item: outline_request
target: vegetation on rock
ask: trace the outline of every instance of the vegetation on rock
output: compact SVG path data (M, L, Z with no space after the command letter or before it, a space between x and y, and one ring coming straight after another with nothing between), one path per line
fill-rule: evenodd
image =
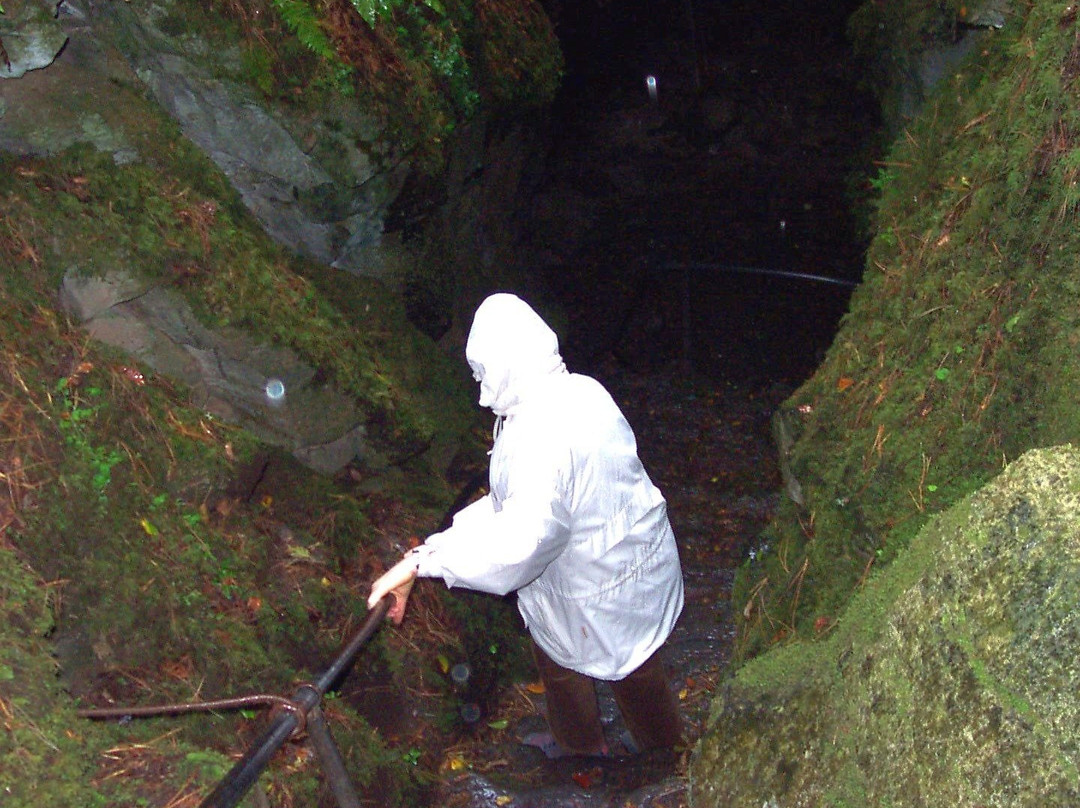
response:
M547 15L535 0L336 0L326 3L310 3L305 0L268 0L245 4L229 0L209 0L210 8L234 20L244 44L246 79L267 95L315 106L326 102L326 92L345 97L389 130L384 140L396 144L395 153L407 154L419 169L434 173L442 167L450 136L461 123L484 111L525 109L549 103L558 89L563 69L562 55ZM173 13L190 25L191 13L178 7Z
M46 105L70 109L76 131L91 117L104 136L69 149L67 137L45 138L31 157L0 156L0 499L0 801L15 808L40 804L133 806L196 804L263 725L263 714L203 714L115 723L80 719L76 707L186 702L258 692L286 695L332 660L364 616L367 585L411 540L435 529L461 483L483 464L483 445L464 362L447 356L408 322L400 296L375 282L303 259L270 241L228 180L155 105L134 74L119 69L76 99L64 101L65 80L52 83ZM371 163L405 161L414 173L437 174L461 125L496 110L508 113L551 99L561 77L561 53L539 4L498 1L309 3L304 0L177 2L149 13L159 44L192 56L211 48L221 57L199 63L247 84L309 125L298 138L311 138L319 120L334 136L303 144L318 151L331 174L349 158L334 146L344 139ZM179 383L87 338L60 312L56 294L65 275L104 277L116 271L179 293L207 328L247 334L254 343L287 350L357 404L371 457L331 478L314 474L244 430L200 410ZM443 661L469 659L477 683L489 688L522 665L526 647L506 601L475 598L466 609L439 587L413 596L411 625L370 641L356 673L323 706L354 783L373 804L419 805L436 766L426 750L452 747L462 725ZM261 782L275 805L316 804L325 785L305 743L292 740ZM111 36L135 38L137 26L116 25Z
M886 570L867 582L822 642L788 644L743 665L714 703L709 730L700 743L690 772L694 808L734 808L768 806L1040 806L1066 808L1080 801L1080 717L1074 695L1080 681L1074 650L1080 638L1080 615L1074 607L1080 594L1080 452L1070 446L1028 452L991 483L932 520Z
M0 421L5 438L0 444L0 710L4 805L190 805L231 765L227 756L252 737L263 716L203 715L105 724L75 717L75 707L184 702L259 691L286 695L332 657L363 617L367 584L409 535L434 528L454 493L425 451L434 436L454 437L464 458L480 451L464 373L406 322L399 300L378 285L297 259L269 242L218 171L164 120L154 120L137 136L155 139L149 162L116 165L110 156L80 146L52 158L0 158ZM66 272L99 273L116 266L183 293L207 324L242 329L260 341L290 347L358 402L389 466L322 478L262 446L251 435L192 406L190 393L131 358L89 341L58 311L57 290ZM340 697L325 706L355 782L390 805L420 803L426 771L392 744L409 740L376 734L351 702ZM516 659L510 639L490 638L500 625L511 626L500 603L466 617L435 590L416 602L416 613L455 628L440 635L439 652L459 656L480 630L461 627L480 619L487 643L502 642L497 668ZM320 782L318 766L295 742L273 765L267 785L281 803L314 803ZM380 635L364 652L368 672L403 669L406 682L435 659L403 660L403 646Z
M1003 29L985 31L966 61L943 78L935 93L898 136L876 180L881 192L864 278L822 367L785 405L784 412L797 437L789 460L805 496L805 508L786 502L738 578L735 599L740 617L740 651L744 660L781 641L826 636L849 600L875 570L894 559L928 519L979 487L1027 449L1071 441L1080 431L1080 411L1075 408L1077 320L1074 310L1080 232L1072 225L1080 198L1080 103L1080 53L1075 10L1047 2L1014 6ZM898 17L917 20L922 2L908 2Z

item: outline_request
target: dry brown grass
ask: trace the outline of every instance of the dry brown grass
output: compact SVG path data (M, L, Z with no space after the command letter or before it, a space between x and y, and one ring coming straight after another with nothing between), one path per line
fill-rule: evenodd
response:
M101 752L100 768L91 782L99 789L112 781L123 779L135 785L139 797L146 799L149 804L170 808L190 808L203 802L205 788L196 783L195 775L189 776L178 788L171 778L175 768L176 751L173 747L172 739L180 730L173 730L148 742L117 745Z
M42 421L45 411L23 378L19 354L0 347L0 543L10 547L10 541L7 537L8 528L20 529L23 525L22 513L35 505L37 491L49 480L51 463L42 431Z

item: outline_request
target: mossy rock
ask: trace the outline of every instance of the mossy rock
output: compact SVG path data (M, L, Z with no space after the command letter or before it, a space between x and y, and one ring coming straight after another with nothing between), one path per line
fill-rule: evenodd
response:
M1053 808L1080 805L1080 664L1076 656L1080 635L1080 450L1066 446L1028 452L988 485L929 522L889 569L868 581L823 640L792 643L762 655L741 669L720 694L691 766L692 806L929 806L962 805Z
M955 66L889 150L875 185L881 193L864 277L821 368L784 404L796 438L788 456L790 471L800 484L804 505L784 504L760 543L771 551L757 554L739 571L734 594L739 616L739 659L750 658L781 639L814 637L816 624L833 621L870 572L888 565L929 519L973 492L1028 450L1075 441L1080 429L1075 393L1080 381L1075 355L1080 329L1071 301L1077 295L1076 264L1080 233L1072 224L1080 204L1077 138L1080 59L1075 12L1047 0L1015 6L1000 29L984 30L984 44ZM889 13L915 20L928 10L916 0L903 0L889 5Z

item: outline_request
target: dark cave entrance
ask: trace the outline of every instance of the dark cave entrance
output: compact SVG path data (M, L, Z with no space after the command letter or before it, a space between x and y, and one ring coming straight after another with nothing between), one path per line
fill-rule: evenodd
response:
M861 271L867 236L857 221L880 129L874 99L860 87L860 72L845 34L846 20L858 2L687 0L665 4L628 0L551 7L567 60L567 78L550 123L551 154L532 203L532 226L521 254L526 271L569 314L563 349L574 367L587 369L608 360L648 372L673 364L706 376L800 381L812 373L832 340Z

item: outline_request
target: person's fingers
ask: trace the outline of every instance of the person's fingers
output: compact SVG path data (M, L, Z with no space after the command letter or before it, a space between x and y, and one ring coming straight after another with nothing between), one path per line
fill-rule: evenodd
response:
M389 593L393 599L392 605L388 611L388 616L395 625L400 625L403 619L410 593L415 580L415 572L414 570L408 580L396 587Z
M367 606L370 611L390 590L384 581L385 575L373 583L371 592L367 601Z
M393 602L387 614L388 617L394 625L400 625L403 621L406 608L407 599L392 594Z
M408 596L416 576L416 569L415 564L412 560L404 559L377 579L373 584L367 603L369 609L389 594L393 596L393 601L388 612L388 617L396 623L400 623Z
M387 617L393 625L400 625L403 620L405 608L405 601L397 596L391 595L392 599L391 605L387 612Z

